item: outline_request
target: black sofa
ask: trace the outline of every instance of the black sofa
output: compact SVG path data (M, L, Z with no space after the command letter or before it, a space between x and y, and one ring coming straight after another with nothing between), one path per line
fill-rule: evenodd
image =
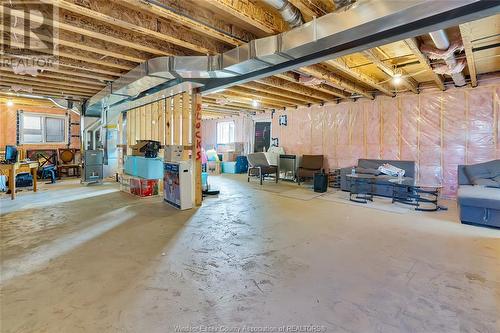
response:
M489 162L467 166L461 165L458 166L458 186L457 201L462 223L479 225L500 228L500 160L494 160Z
M388 180L397 178L383 174L377 174L378 167L386 163L390 164L406 171L404 177L415 179L416 170L414 161L390 160L364 159L359 159L356 168L356 173L361 174L366 173L375 174L375 182L373 195L391 197L393 193L393 184ZM341 168L341 189L348 192L350 189L350 180L346 176L351 173L353 167Z

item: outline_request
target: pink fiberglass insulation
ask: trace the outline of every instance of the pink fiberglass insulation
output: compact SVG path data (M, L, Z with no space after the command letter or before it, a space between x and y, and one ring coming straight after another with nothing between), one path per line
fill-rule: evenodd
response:
M410 94L402 94L394 98L381 96L372 101L363 99L359 101L300 108L276 112L273 121L272 137L277 137L287 153L294 154L325 154L325 168L349 167L356 164L359 158L414 160L417 166L417 178L420 183L432 185L443 184L442 194L446 197L456 196L457 182L457 168L459 164L470 164L500 158L500 144L499 104L500 88L497 81L491 84L474 88L452 88L443 92L425 91L418 95ZM288 126L279 126L277 119L280 114L288 115Z

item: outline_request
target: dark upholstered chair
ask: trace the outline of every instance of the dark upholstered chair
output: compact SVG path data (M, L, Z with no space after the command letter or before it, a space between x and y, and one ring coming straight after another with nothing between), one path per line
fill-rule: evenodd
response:
M278 182L279 175L278 174L278 167L276 166L270 165L264 153L261 152L257 153L248 154L247 157L249 167L248 168L248 183L251 176L255 176L259 177L261 186L262 185L264 177L268 175L274 174L276 183Z
M299 164L297 172L297 179L299 186L302 179L310 178L314 178L314 173L323 171L323 165L324 155L303 155Z

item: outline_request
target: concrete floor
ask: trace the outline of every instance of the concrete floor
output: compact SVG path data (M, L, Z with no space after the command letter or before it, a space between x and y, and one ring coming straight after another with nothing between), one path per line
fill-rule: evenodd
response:
M307 332L483 332L500 332L500 231L459 224L453 202L449 212L396 214L316 199L304 201L278 196L271 190L291 185L265 183L263 192L240 176L210 177L223 190L219 198L206 200L200 209L181 212L170 208L159 199L138 199L118 191L115 184L82 188L75 181L47 186L48 190L37 193L20 194L16 201L0 199L1 218L2 284L0 330L4 332L168 332L208 329L236 331L240 328L261 328L260 332L275 332L283 325L306 325Z

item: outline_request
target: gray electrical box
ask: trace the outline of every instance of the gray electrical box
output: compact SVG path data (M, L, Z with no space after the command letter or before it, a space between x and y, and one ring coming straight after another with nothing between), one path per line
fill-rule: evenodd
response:
M103 167L104 157L102 148L97 150L88 150L84 151L83 168L83 177L82 182L87 183L102 182L103 178Z

